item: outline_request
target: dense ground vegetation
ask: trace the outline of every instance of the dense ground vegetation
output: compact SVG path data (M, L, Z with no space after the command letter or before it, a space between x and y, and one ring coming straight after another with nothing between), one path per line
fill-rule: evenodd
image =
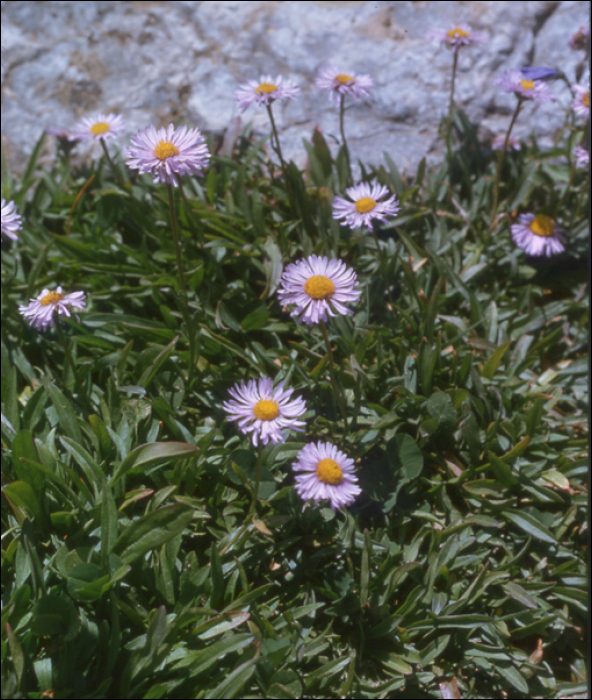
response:
M588 174L572 163L578 133L567 127L552 150L541 150L534 139L503 158L496 221L490 221L498 157L477 135L461 111L453 110L452 145L444 164L403 177L386 153L384 168L358 163L362 180L381 183L398 196L401 212L374 232L342 226L332 218L332 198L344 192L349 173L343 147L334 161L320 131L306 144L308 167L271 165L265 145L244 132L228 156L213 156L204 178L186 178L175 194L187 295L180 289L167 188L126 169L120 156L95 160L86 170L72 167L64 150L51 170L39 168L40 141L21 180L12 179L3 164L2 193L16 203L24 222L18 240L2 243L2 697L153 698L442 697L557 697L585 691L588 253ZM346 400L346 418L340 411L321 330L296 323L276 297L284 266L314 253L342 259L356 271L363 293L351 316L337 316L327 324L338 381ZM255 516L250 514L258 452L221 408L235 382L265 376L284 381L307 401L306 430L264 447ZM329 440L355 460L362 493L346 510L304 503L295 492L291 463L311 439ZM567 252L551 258L530 258L511 241L510 226L522 212L544 212L567 230ZM55 285L87 294L87 311L44 332L29 326L17 308Z

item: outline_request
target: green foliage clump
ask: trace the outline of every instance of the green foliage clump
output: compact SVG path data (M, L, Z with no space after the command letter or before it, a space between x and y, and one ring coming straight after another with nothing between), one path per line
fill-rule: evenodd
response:
M586 177L564 162L574 139L544 153L534 141L504 158L499 189L500 219L490 222L497 162L460 111L454 110L453 136L458 144L442 165L404 177L385 153L386 168L360 165L362 180L380 182L399 196L400 216L370 233L341 226L332 219L331 197L343 193L350 172L344 148L334 161L320 132L307 144L308 168L270 166L263 143L242 135L230 157L214 156L204 179L186 179L176 202L187 296L180 286L166 189L101 158L84 171L72 168L65 154L50 171L39 168L40 141L22 180L12 181L3 169L3 190L15 200L25 222L17 242L2 245L2 697L149 698L439 697L458 688L463 697L557 697L585 690L587 399L587 262ZM312 253L343 259L357 273L363 293L352 317L336 317L327 324L338 378L347 406L347 422L341 416L321 330L295 323L276 298L283 267ZM255 517L249 517L258 451L226 418L221 405L233 383L265 375L285 382L307 401L306 431L263 449ZM290 465L305 443L328 439L355 460L362 495L343 511L300 501ZM517 212L545 212L567 229L568 250L558 258L530 259L511 242L509 227ZM59 283L66 292L85 290L89 309L45 334L27 326L17 307Z

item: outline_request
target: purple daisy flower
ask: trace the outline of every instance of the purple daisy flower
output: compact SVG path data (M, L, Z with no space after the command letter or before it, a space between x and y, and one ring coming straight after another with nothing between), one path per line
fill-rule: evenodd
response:
M575 98L571 104L572 108L577 115L588 119L590 112L590 90L589 86L579 85L574 85L573 90L575 94Z
M362 292L356 288L357 277L354 271L350 269L340 260L330 260L324 256L311 255L310 257L289 265L284 272L281 279L281 288L277 293L282 304L293 304L297 307L290 314L310 326L327 320L327 316L345 315L353 312L345 306L346 303L358 301Z
M27 306L23 305L19 306L19 311L23 316L29 320L30 325L40 330L44 331L49 327L54 327L54 314L70 317L71 313L69 309L78 310L85 310L85 292L76 292L69 294L64 294L61 286L58 286L55 291L51 291L44 289L36 299L30 299L31 303Z
M195 128L189 129L186 125L177 129L171 124L166 128L156 129L151 126L131 137L132 146L128 148L126 164L132 169L138 170L141 174L148 173L152 175L154 183L166 183L174 186L178 185L177 177L181 175L203 175L203 170L209 164L210 155L204 139L199 129Z
M512 237L517 246L524 250L528 255L551 257L564 251L565 247L564 231L558 227L553 219L546 215L527 213L519 216L519 223L512 225L511 230Z
M531 99L537 102L550 101L555 100L555 97L547 84L539 80L530 79L525 77L520 70L514 70L501 73L499 77L493 83L500 86L506 92L514 92L519 99Z
M120 136L124 129L125 124L123 116L112 114L100 114L95 117L90 117L84 118L75 125L68 140L82 140L80 141L114 138ZM64 135L69 132L63 132L59 134L49 131L55 135Z
M357 484L358 480L354 472L354 461L332 444L328 442L324 443L319 441L305 446L299 453L296 462L291 465L296 474L296 481L295 488L300 497L305 500L312 500L317 503L325 499L329 500L333 509L350 505L361 492L361 488Z
M346 219L341 225L347 225L351 228L356 228L364 225L373 231L372 220L386 221L386 217L396 215L400 208L395 194L383 201L379 200L389 194L389 190L383 185L363 183L345 190L352 202L340 197L335 197L333 205L333 219Z
M486 43L487 39L484 33L480 32L473 32L467 23L461 23L459 24L452 24L449 29L438 29L427 32L426 40L437 39L448 48L457 51L463 46Z
M290 79L284 80L281 75L275 78L269 76L261 76L259 81L252 80L240 85L235 94L236 99L241 112L245 111L247 108L253 104L269 106L272 102L281 100L294 99L299 94L300 90Z
M573 155L576 160L576 167L579 169L586 169L589 167L590 159L590 155L588 151L583 147L578 145L573 149Z
M302 432L302 427L306 423L297 419L306 412L306 404L301 397L290 399L294 389L283 389L284 381L279 382L275 389L271 379L264 377L258 380L251 380L245 385L243 381L233 386L229 391L232 400L223 403L223 408L229 415L228 420L236 420L242 433L247 434L251 433L253 445L257 446L260 441L265 446L270 439L273 443L286 442L280 430L290 429Z
M7 203L5 199L1 198L1 238L7 237L13 240L17 240L18 236L17 232L22 228L22 218L17 212L15 203L11 201Z
M373 86L372 78L367 74L362 75L348 74L340 72L338 68L331 66L320 68L315 83L318 88L324 90L329 90L329 99L331 102L335 93L341 96L349 95L356 101L368 95L370 90Z

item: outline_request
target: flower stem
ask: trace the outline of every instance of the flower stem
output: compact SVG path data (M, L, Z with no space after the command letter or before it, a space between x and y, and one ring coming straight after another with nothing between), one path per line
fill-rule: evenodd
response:
M372 233L374 237L379 265L382 275L386 293L388 298L389 306L392 307L393 303L391 295L389 281L388 276L388 272L386 256L386 250L384 257L381 253L380 241L374 229L372 229Z
M325 322L321 319L321 327L329 359L330 371L330 375L334 393L336 397L338 405L344 421L344 426L347 430L347 415L345 398L337 383L335 375L335 368L331 346L329 340Z
M350 186L353 184L353 180L349 150L345 136L344 127L345 99L345 95L342 94L340 97L340 115L339 119L340 123L340 131L342 143L345 152L348 172L347 179L347 185Z
M100 138L99 140L106 159L119 185L123 188L125 187L125 183L122 176L120 171L116 167L114 162L110 156L107 148L105 142L104 138Z
M180 245L177 226L177 222L174 199L174 191L172 185L168 183L169 203L171 214L172 231L174 242L181 289L184 296L185 306L187 306L187 290L183 270Z
M256 479L251 504L247 516L247 520L251 517L255 509L256 504L258 499L258 494L260 483L261 472L261 468L263 449L263 445L261 441L259 441L258 448L258 455L256 467Z
M282 153L278 134L272 110L272 104L267 104L266 106L270 120L272 128L272 138L271 143L272 147L278 156L280 160L283 171L286 172L286 165Z
M181 289L183 301L181 310L187 327L189 342L189 372L188 379L190 385L191 383L195 361L195 343L194 330L189 309L188 300L187 288L184 276L178 232L175 206L173 185L168 183L169 203L171 214L172 230Z
M452 148L452 121L454 105L454 100L455 80L457 68L458 56L458 49L454 49L453 54L454 55L453 62L452 78L451 85L449 103L449 107L447 123L446 145L449 157L450 157Z
M499 193L499 182L501 174L501 169L503 160L510 138L512 130L517 118L524 100L518 96L518 102L510 123L504 142L503 146L499 153L494 186L494 196L492 210L490 220L490 224L489 235L494 228L498 205Z
M59 341L63 347L67 365L69 365L73 378L74 385L77 391L78 389L78 380L76 368L70 347L59 317L60 316L56 314L55 325Z
M182 198L185 205L185 209L187 217L191 224L197 234L198 242L200 251L203 250L204 241L201 229L197 223L195 219L181 181L179 179L179 189L181 193Z

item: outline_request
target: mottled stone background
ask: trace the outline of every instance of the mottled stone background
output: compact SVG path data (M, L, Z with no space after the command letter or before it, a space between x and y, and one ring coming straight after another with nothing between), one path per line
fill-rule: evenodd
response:
M319 66L332 63L345 72L370 73L376 84L371 96L348 110L346 128L353 157L378 164L386 150L401 168L411 169L426 154L435 161L443 145L437 137L438 122L447 108L452 53L424 36L428 30L463 21L487 35L488 44L461 49L456 97L486 139L506 129L516 98L502 94L492 81L501 70L530 65L559 66L573 82L576 66L584 54L568 49L568 38L581 26L589 24L589 1L465 2L262 2L256 1L188 2L140 2L2 1L2 141L10 170L21 173L24 160L45 127L70 129L81 116L112 111L125 115L130 133L149 124L185 123L220 134L238 112L233 93L238 84L266 73L293 78L303 90L298 101L283 103L277 111L286 155L302 164L305 153L302 143L319 124L327 135L338 134L338 116L327 95L314 88L314 78ZM553 83L559 101L538 107L528 103L514 131L522 137L534 131L548 143L562 123L572 96L564 82ZM252 107L243 116L244 122L252 120L258 132L268 133L267 113Z

